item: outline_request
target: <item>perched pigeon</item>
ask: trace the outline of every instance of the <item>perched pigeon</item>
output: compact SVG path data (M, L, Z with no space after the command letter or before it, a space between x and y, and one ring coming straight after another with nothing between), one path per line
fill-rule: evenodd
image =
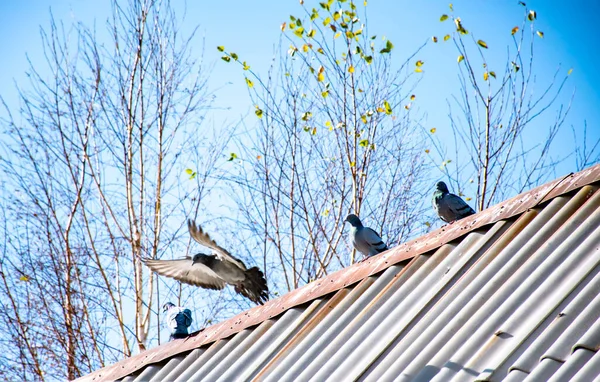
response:
M450 193L445 183L440 181L436 185L436 189L433 195L432 203L434 209L442 220L447 223L450 223L463 218L476 213L463 199L456 195Z
M355 214L351 214L346 217L345 222L349 222L351 224L350 235L354 248L367 257L375 255L388 249L386 245L381 238L372 228L364 227L359 218Z
M188 329L191 325L193 321L191 312L189 309L182 307L177 307L174 303L168 302L163 305L163 312L167 314L167 323L171 330L170 340L176 339L185 338L189 335Z
M170 277L182 282L204 288L220 290L227 284L233 285L236 292L241 294L257 304L264 304L268 299L268 287L263 274L258 267L247 268L242 261L231 255L228 251L221 247L204 232L200 226L196 226L195 222L188 220L188 227L190 235L195 241L213 250L213 255L198 253L193 256L175 260L160 260L144 259L143 262L152 270L160 275Z

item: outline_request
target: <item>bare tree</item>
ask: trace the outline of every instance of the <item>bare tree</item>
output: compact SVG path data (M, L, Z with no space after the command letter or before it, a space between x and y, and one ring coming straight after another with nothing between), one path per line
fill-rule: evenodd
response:
M551 170L564 158L557 155L552 145L565 120L570 108L572 97L566 105L559 101L570 72L563 72L559 65L553 77L546 82L536 75L535 42L544 37L543 32L536 29L535 22L537 16L535 11L524 8L524 17L520 25L507 32L512 34L512 45L508 47L505 61L499 63L488 60L488 44L468 31L459 17L455 16L451 5L451 15L442 15L441 21L450 20L454 22L454 32L445 36L444 40L453 39L458 55L460 94L453 96L448 103L450 123L454 137L455 145L446 145L434 140L436 151L435 161L442 164L442 170L455 183L460 194L469 183L476 183L476 207L481 210L510 196L535 186L556 176ZM454 158L454 166L449 166L450 158ZM447 154L447 150L454 150L454 154Z
M421 75L413 70L420 66L414 55L397 63L392 59L393 43L387 39L380 44L370 32L361 8L351 2L331 0L320 4L320 10L303 6L304 16L292 16L282 27L282 35L277 54L267 75L262 76L252 71L249 64L235 53L219 47L225 61L239 63L244 72L259 123L238 136L236 152L231 154L233 191L240 212L239 223L247 232L247 252L263 253L263 265L270 273L269 280L281 289L290 290L354 262L355 254L351 252L345 237L344 219L348 213L356 213L370 226L380 231L391 246L425 227L418 215L423 204L419 202L424 153L418 129L414 129L411 103L415 98L413 91Z
M70 30L52 20L49 30L42 33L46 63L31 63L29 90L19 90L21 106L17 113L5 106L3 141L7 143L1 159L2 201L0 288L2 331L7 334L1 343L0 372L8 379L73 379L121 358L159 338L160 327L151 321L155 305L166 293L172 293L174 283L168 283L161 297L157 290L159 283L142 265L141 257L156 258L186 251L186 245L176 243L186 216L192 209L207 203L204 198L213 185L212 176L220 152L227 139L208 139L210 132L199 128L212 97L206 86L206 71L202 63L190 54L194 36L180 36L179 21L168 1L134 0L124 4L115 0L112 4L112 15L107 22L108 40L82 24L77 24ZM188 298L179 290L176 296Z

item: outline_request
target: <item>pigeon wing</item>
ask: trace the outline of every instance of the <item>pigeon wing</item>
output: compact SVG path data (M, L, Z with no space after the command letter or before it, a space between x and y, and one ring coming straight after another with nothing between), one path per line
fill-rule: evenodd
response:
M209 267L201 263L192 263L192 259L188 257L184 259L168 260L159 260L143 259L144 264L152 270L162 276L173 278L184 283L197 286L208 289L220 290L224 288L226 283L222 278Z
M199 225L197 226L195 222L190 219L188 221L188 228L190 235L194 240L200 244L205 246L213 250L221 260L228 261L237 265L240 269L247 270L243 262L232 255L226 250L218 245Z
M387 246L377 232L370 228L367 227L362 230L362 240L364 240L368 246L370 255L382 252L387 249Z
M463 199L456 195L452 194L448 194L446 198L446 202L449 208L458 218L462 218L474 214L475 212Z

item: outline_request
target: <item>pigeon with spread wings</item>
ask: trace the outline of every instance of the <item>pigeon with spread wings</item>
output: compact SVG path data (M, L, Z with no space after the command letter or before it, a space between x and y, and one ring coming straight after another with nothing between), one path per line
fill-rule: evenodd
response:
M143 259L144 263L153 271L163 276L170 277L187 284L198 286L203 288L219 290L224 288L226 284L233 285L236 292L258 304L264 304L268 299L268 287L262 271L257 267L247 268L243 262L232 255L226 250L218 245L213 239L191 220L188 220L188 228L190 235L196 242L209 248L214 252L211 256L201 253L196 254L192 257L173 260L161 260Z

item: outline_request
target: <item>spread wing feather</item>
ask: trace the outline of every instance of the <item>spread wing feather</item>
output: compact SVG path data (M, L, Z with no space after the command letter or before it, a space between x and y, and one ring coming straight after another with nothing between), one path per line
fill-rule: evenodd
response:
M226 282L211 269L205 265L200 263L193 264L191 258L187 258L174 260L159 260L143 259L144 264L159 275L173 278L184 283L202 287L203 288L219 290L225 288Z
M198 225L190 219L188 221L188 228L190 235L194 240L200 244L205 246L213 250L218 257L225 261L228 261L237 265L240 269L247 270L243 262L232 255L226 250L220 246Z

